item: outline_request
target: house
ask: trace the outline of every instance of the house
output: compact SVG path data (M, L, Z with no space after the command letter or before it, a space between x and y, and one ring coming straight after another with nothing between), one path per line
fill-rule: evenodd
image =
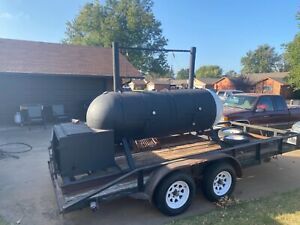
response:
M145 90L147 86L147 81L143 79L134 79L128 84L130 88L130 89L134 91L135 90Z
M187 89L188 87L188 80L184 79L177 79L173 80L174 79L170 80L170 89Z
M41 104L45 106L56 104L63 104L67 113L73 118L79 118L84 119L87 106L95 97L108 90L112 90L113 82L112 50L108 48L69 45L6 39L0 39L0 101L2 105L0 112L0 124L12 123L14 115L22 104ZM133 67L121 54L120 56L120 73L122 78L140 78L141 76L138 70Z
M292 88L286 81L288 74L287 72L276 72L272 73L259 73L249 74L233 77L227 77L225 76L212 83L213 87L216 91L221 90L231 90L235 89L238 90L242 90L248 92L265 93L282 95L286 98L290 98L293 92Z
M238 86L237 88L234 81L232 81L234 80L229 78L225 76L219 79L215 82L214 81L213 87L216 91L223 90L227 90L238 89Z
M288 72L276 72L272 73L264 73L248 74L244 76L247 77L251 84L251 91L257 93L261 93L276 94L284 96L285 98L289 98L292 96L293 90L291 86L286 82L286 80L288 76Z
M256 83L254 87L254 92L258 93L262 93L273 94L281 95L286 98L286 99L291 98L293 91L292 87L288 84L287 84L285 80L281 78L276 78L268 77Z
M159 91L166 89L170 90L171 84L171 80L173 79L169 78L158 78L156 79L152 79L147 82L147 90L150 91L154 91L152 90Z
M254 85L260 81L266 78L271 77L269 78L280 79L284 79L288 76L288 72L274 72L270 73L255 73L242 75L245 77L249 80L252 85Z
M214 89L216 88L214 86L216 82L220 80L220 78L199 78L201 79L196 79L194 80L194 84L195 88L201 88Z
M180 80L169 78L159 78L151 80L147 83L147 90L155 90L172 89L187 89L188 87L188 79L180 79ZM214 89L214 84L220 79L218 78L206 78L196 79L195 77L194 82L194 87L199 89L202 88Z

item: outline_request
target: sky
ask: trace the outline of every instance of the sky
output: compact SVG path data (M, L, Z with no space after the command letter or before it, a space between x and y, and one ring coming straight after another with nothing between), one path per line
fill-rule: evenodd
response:
M279 53L283 51L281 45L290 42L299 30L296 19L296 14L300 9L300 0L294 0L154 0L153 12L162 25L163 34L169 40L167 48L188 49L193 46L197 47L196 68L203 65L219 65L225 72L232 69L239 72L241 68L240 61L241 57L245 55L247 51L252 50L263 44L268 44L275 48ZM0 38L5 38L51 42L60 42L64 37L66 22L73 19L88 0L0 0ZM177 53L168 55L169 63L176 71L181 68L187 68L189 64L189 54ZM104 0L100 0L103 4Z

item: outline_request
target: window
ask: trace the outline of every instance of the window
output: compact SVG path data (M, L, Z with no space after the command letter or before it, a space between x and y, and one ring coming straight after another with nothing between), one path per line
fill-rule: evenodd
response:
M233 95L229 97L225 100L224 106L226 106L234 108L238 108L245 109L249 110L254 108L255 103L257 99L257 97L253 96L237 95Z
M273 87L271 86L265 85L267 86L263 86L263 93L271 93L273 91Z
M266 111L274 111L273 103L270 97L261 97L257 105L257 109L262 109Z
M283 98L279 96L274 96L273 101L274 99L274 104L276 112L277 111L285 111L287 108L286 104Z
M223 91L219 91L218 94L218 96L224 96L225 92Z
M243 91L233 91L232 94L236 94L243 93Z

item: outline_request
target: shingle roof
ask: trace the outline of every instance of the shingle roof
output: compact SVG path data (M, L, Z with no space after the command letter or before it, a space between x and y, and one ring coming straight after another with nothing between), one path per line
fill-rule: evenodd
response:
M177 80L171 80L171 85L187 85L188 84L188 80L184 79L177 79L179 80L175 79Z
M285 78L270 78L277 81L281 83L282 84L288 84Z
M256 73L243 75L248 78L250 82L254 84L258 82L267 78L271 78L275 80L278 79L279 82L284 81L282 80L288 76L288 72L275 72L273 73ZM279 81L280 80L282 81Z
M157 79L153 79L148 82L150 82L154 84L171 85L169 84L171 84L171 80L173 79L170 78L155 78Z
M200 78L199 80L206 84L211 85L215 83L221 79L223 78Z
M72 76L76 75L99 76L112 76L113 72L112 57L112 52L111 48L81 46L61 44L40 42L39 42L5 39L0 39L0 72L24 73L35 74L47 74L68 75ZM129 63L124 56L120 55L120 72L122 77L142 77L138 70Z

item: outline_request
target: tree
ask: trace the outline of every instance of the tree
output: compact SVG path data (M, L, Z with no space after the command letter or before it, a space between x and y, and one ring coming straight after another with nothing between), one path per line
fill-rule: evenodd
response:
M170 67L165 73L160 75L161 77L170 78L174 78L175 74L175 73L172 67Z
M189 70L187 67L186 69L182 68L182 69L178 71L176 75L176 79L188 79L189 77Z
M291 85L297 89L300 89L300 33L298 34L297 34L292 42L288 44L286 48L285 57L288 63L290 68L289 71L288 81Z
M281 56L275 52L275 48L269 46L269 45L266 44L259 46L256 50L252 51L247 51L246 56L242 57L241 61L242 67L242 72L243 74L252 73L262 73L277 72L281 70L282 68L282 56Z
M226 72L225 75L231 77L236 76L239 74L237 72L233 70L230 70Z
M205 65L207 66L202 66L198 69L197 69L196 73L196 77L199 78L209 77L213 78L217 78L221 76L222 74L222 70L219 66L215 65Z
M285 50L284 59L286 62L288 66L289 71L288 82L291 85L299 92L300 88L300 32L295 36L293 41L285 45ZM296 20L300 21L300 12L298 12L296 16ZM300 27L300 24L297 25Z
M231 77L231 81L233 82L235 87L238 87L238 89L246 92L250 91L250 89L252 85L252 84L249 79L249 78L243 75L239 75L241 76L237 76Z
M110 0L104 1L104 5L100 5L99 0L94 0L93 2L85 4L73 21L67 21L64 43L71 44L87 45L107 47L111 47L112 40L118 42L122 46L152 48L164 48L167 44L167 39L163 36L160 22L155 17L152 10L153 4L152 0ZM170 68L167 63L166 52L139 51L127 50L122 52L135 67L144 72L150 72L157 73L162 75L167 73Z

